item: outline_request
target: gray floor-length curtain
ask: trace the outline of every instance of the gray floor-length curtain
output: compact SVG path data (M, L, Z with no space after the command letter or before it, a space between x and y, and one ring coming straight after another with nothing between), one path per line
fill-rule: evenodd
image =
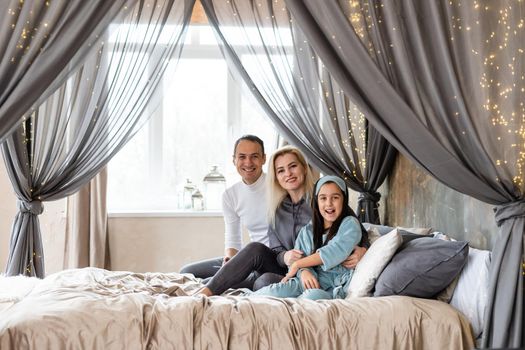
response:
M168 64L176 63L182 46L184 34L191 16L194 0L147 0L138 2L114 21L89 54L80 68L42 104L24 116L22 124L2 145L3 154L9 176L18 199L19 209L12 230L6 275L24 274L41 277L45 277L43 254L38 216L43 210L42 202L63 198L76 192L96 175L144 123L158 102L156 89Z
M523 260L525 217L523 158L523 142L525 109L522 102L525 85L523 78L524 62L522 44L525 40L523 28L525 5L515 1L501 1L488 3L441 1L387 1L321 2L314 0L286 0L288 8L330 71L379 132L407 157L413 160L441 182L458 191L495 205L495 217L500 229L497 243L493 249L488 308L486 312L482 346L496 348L523 347L524 313Z
M89 46L100 35L117 13L126 6L132 5L136 0L121 0L107 1L103 0L37 1L3 0L0 4L0 72L0 143L16 128L21 117L33 104L49 95L66 77L69 72L79 63Z
M210 22L218 35L223 52L236 73L241 77L277 128L290 143L300 148L311 162L323 172L342 176L351 189L362 193L358 207L361 220L376 223L380 222L377 208L380 196L377 191L392 167L396 153L393 147L369 127L362 112L352 103L312 49L286 9L283 0L256 3L251 1L235 0L229 1L201 0Z

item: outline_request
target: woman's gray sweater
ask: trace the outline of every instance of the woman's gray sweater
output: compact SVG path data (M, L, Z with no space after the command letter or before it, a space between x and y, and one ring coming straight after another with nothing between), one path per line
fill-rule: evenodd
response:
M293 203L290 197L286 196L276 211L275 216L275 226L270 225L268 232L270 248L277 254L277 261L281 267L287 267L284 261L284 254L289 250L294 248L295 241L301 228L309 222L311 221L312 213L310 205L304 197L298 203ZM310 252L304 252L306 256Z

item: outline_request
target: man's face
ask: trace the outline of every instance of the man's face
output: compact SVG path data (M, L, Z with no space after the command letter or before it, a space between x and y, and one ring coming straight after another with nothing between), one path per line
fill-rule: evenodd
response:
M239 174L246 184L254 184L262 173L262 167L266 160L265 156L262 152L262 148L258 143L247 140L241 140L237 146L233 160L233 162Z

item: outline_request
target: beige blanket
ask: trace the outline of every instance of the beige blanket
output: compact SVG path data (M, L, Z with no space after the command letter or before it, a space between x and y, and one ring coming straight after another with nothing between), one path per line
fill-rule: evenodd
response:
M0 277L0 349L404 349L470 349L474 347L469 325L464 316L447 304L439 301L404 297L361 298L353 300L315 301L262 297L226 296L215 297L185 296L200 287L198 281L187 276L178 274L114 272L93 268L61 271L42 280L19 277Z

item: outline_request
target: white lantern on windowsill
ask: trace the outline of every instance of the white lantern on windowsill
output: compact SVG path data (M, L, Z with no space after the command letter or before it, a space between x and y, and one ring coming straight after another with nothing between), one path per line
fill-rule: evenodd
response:
M203 196L199 190L198 188L193 192L192 197L192 209L197 211L204 210L204 203Z
M222 210L222 195L226 188L226 182L225 178L218 170L218 166L215 165L211 167L210 172L204 177L203 181L204 187L205 209L208 210Z

